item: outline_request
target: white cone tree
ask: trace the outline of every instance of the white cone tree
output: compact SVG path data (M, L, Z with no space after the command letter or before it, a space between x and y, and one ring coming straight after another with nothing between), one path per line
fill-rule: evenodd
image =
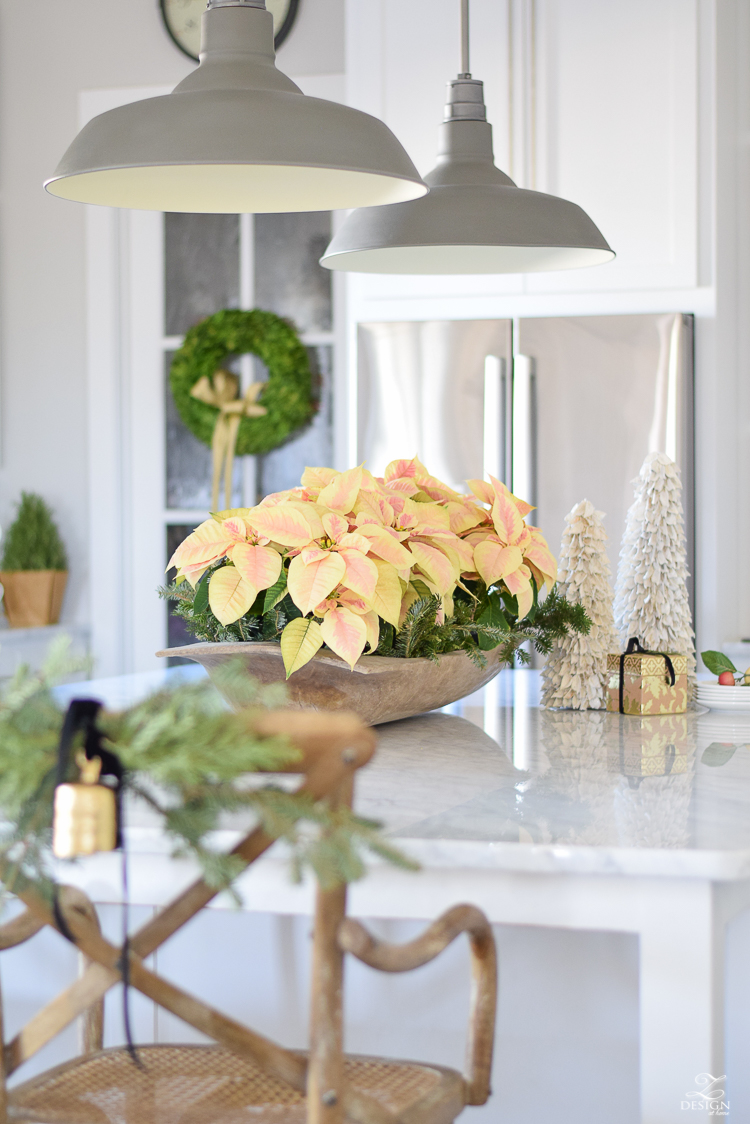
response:
M695 677L695 647L687 585L688 574L680 473L676 464L665 453L652 453L647 456L635 485L635 499L628 512L616 583L614 613L620 648L624 650L630 637L636 636L648 650L682 653L688 656L689 688Z
M589 500L582 500L566 517L567 526L563 536L560 559L559 589L569 602L582 604L593 625L588 635L571 632L557 642L548 657L543 673L542 705L549 708L602 709L606 707L607 655L619 647L613 621L613 595L610 566L606 553L607 535L603 525L603 513L597 511Z

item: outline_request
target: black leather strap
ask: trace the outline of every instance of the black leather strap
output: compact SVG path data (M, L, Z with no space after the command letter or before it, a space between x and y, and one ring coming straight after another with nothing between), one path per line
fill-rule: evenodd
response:
M121 848L123 844L122 829L122 800L125 775L125 770L117 755L106 749L102 743L103 736L97 725L97 718L103 705L95 699L73 699L69 705L61 733L58 751L56 786L66 782L70 760L70 755L75 736L82 731L84 735L84 748L87 759L92 760L98 757L101 761L101 777L113 777L116 806L116 847Z
M70 755L74 738L82 730L85 734L85 740L87 744L90 732L95 728L96 719L101 707L101 703L92 699L75 699L70 702L64 721L59 741L56 780L56 787L66 782L70 759ZM88 752L89 747L86 743L87 758L91 759L93 755Z

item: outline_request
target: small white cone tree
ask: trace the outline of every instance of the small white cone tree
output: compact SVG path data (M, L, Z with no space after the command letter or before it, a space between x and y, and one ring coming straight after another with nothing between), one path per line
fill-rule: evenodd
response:
M555 643L543 670L543 706L550 708L589 709L596 710L606 708L607 656L618 647L613 618L613 595L610 564L606 554L607 535L603 525L603 513L597 511L589 500L582 500L566 517L567 526L563 536L560 559L559 589L569 602L582 605L593 624L588 635L571 632Z
M616 583L614 611L620 649L624 650L630 637L637 637L646 649L688 655L688 686L690 694L695 677L695 648L687 585L688 574L680 473L676 464L665 453L652 453L647 456L635 485L635 499L628 512Z

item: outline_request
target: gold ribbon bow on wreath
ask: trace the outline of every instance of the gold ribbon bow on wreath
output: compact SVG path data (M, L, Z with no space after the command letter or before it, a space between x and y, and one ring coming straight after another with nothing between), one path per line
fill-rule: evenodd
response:
M257 398L266 384L262 382L252 383L241 397L239 393L240 385L239 377L228 371L220 369L214 373L213 378L201 377L190 392L191 396L208 405L217 407L219 412L213 432L212 445L213 474L212 491L212 510L218 510L221 481L223 474L225 489L225 508L231 508L233 468L238 432L242 417L259 417L267 414L267 409L257 403Z

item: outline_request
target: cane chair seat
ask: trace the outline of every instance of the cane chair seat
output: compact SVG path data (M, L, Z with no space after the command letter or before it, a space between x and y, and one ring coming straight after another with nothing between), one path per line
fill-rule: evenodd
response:
M32 1124L306 1124L306 1100L304 1095L249 1061L219 1046L156 1045L139 1047L140 1069L123 1048L108 1049L65 1063L9 1091L8 1120ZM449 1124L464 1106L464 1082L459 1074L433 1065L350 1056L345 1061L346 1080L351 1091L370 1095L394 1121L410 1124Z

